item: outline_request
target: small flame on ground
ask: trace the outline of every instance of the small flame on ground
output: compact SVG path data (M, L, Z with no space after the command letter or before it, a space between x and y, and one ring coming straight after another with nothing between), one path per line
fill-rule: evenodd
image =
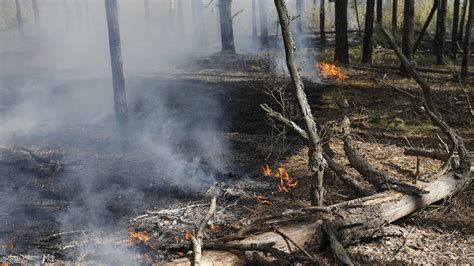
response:
M192 238L193 234L191 231L185 231L184 235L184 239L186 240L190 240Z
M219 230L219 226L216 224L212 223L210 226L210 229L212 233L217 233Z
M261 196L255 196L256 201L260 204L268 205L272 204L272 202L268 200L268 198Z
M179 243L180 239L181 238L177 235L176 234L175 239L176 243Z
M9 263L7 261L3 261L1 265L2 266L9 266Z
M177 254L178 256L183 257L185 256L185 253L182 251L178 251Z
M271 169L267 164L263 163L261 167L264 176L269 176L273 175L277 180L279 182L278 189L279 192L286 193L290 191L291 189L295 189L297 186L298 182L294 179L290 177L286 169L282 166L278 167L276 172L273 173Z
M134 240L138 240L146 243L147 242L151 239L150 235L148 233L144 232L139 232L137 231L133 228L128 228L128 232L130 233L129 239L128 237L129 242L133 242Z
M332 76L338 79L339 80L346 80L350 78L342 72L340 68L339 68L333 64L322 62L321 61L318 65L318 67L323 73L324 74L328 76Z

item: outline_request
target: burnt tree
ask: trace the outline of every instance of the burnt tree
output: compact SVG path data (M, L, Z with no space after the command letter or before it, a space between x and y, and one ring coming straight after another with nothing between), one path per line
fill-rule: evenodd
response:
M267 0L258 0L259 2L260 23L260 44L264 47L268 47L268 31L267 12Z
M429 24L430 24L432 19L438 8L438 0L434 0L434 2L429 14L424 24L417 40L415 43L413 50L413 54L415 54L418 47L421 42L424 35L428 28Z
M16 14L16 18L17 28L19 32L22 32L23 26L22 12L20 2L20 0L15 0Z
M466 21L464 38L463 49L463 55L461 71L461 76L462 78L467 80L469 75L469 63L471 47L472 30L472 26L474 17L474 0L470 0L469 4L467 21Z
M150 17L149 4L149 0L144 0L144 11L146 26L149 27L150 25Z
M118 19L118 15L117 0L105 0L105 5L108 29L109 41L109 46L113 81L114 103L116 118L118 125L123 128L128 124L128 111L126 98L125 83L123 69L123 65L121 49L120 31Z
M466 18L467 5L469 0L464 0L463 3L461 14L460 23L459 21L458 36L458 41L463 41L464 32L465 16Z
M398 0L393 0L392 5L392 32L396 32L398 28Z
M451 34L451 54L454 60L455 58L456 60L456 52L457 54L459 44L457 38L458 35L459 19L460 0L454 0L453 17L452 27Z
M176 2L176 8L177 12L176 12L178 23L178 31L179 35L183 36L184 34L184 22L183 24L184 17L183 4L183 0L175 0Z
M221 52L224 53L235 54L235 48L233 31L232 18L231 8L232 4L232 0L219 0L218 6L219 8L220 25L221 39Z
M376 20L377 26L381 27L383 22L383 0L377 0L376 16Z
M257 6L256 1L258 0L252 0L252 35L254 39L256 39L258 35L257 28Z
M415 4L415 0L405 0L404 7L403 27L402 42L402 49L403 53L408 60L412 60L413 51L414 31L414 20ZM402 65L401 71L405 72Z
M348 0L339 0L335 2L335 61L342 63L349 63L348 38L347 31L348 23L347 16L347 12Z
M447 0L439 0L438 5L437 19L436 24L435 47L435 51L437 60L437 64L442 64L444 55L445 44L446 22L447 4Z
M204 19L204 8L202 0L192 0L193 8L194 33L197 37L199 46L201 47L205 46L206 42L206 35Z
M373 28L375 5L375 0L367 0L366 9L365 25L364 34L363 48L362 63L372 63L373 43Z
M298 68L296 64L295 45L290 28L290 20L285 2L284 0L274 0L280 22L286 57L286 61L293 85L294 93L297 99L303 118L305 126L305 130L308 137L308 154L309 158L308 165L312 180L311 183L311 204L321 206L323 203L324 192L323 183L323 177L325 165L325 161L323 157L323 153L321 141L317 129L316 124L304 91L304 87Z
M298 33L302 33L303 31L303 14L304 4L303 0L296 0L296 12L298 17L296 21L296 29Z
M320 20L320 33L321 43L323 43L326 41L325 26L325 0L320 0L319 14Z

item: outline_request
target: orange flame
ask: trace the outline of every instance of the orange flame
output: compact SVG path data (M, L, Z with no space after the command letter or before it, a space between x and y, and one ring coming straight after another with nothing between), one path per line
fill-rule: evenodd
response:
M213 223L210 225L211 232L213 233L217 233L219 230L219 226Z
M2 266L9 266L9 263L7 261L3 261L1 265Z
M261 168L262 172L264 176L269 176L273 173L272 172L269 165L265 163L262 163Z
M338 79L339 80L347 80L349 77L343 73L340 69L333 64L326 63L324 62L320 62L318 65L319 68L323 73L324 74L328 76L332 76Z
M272 204L272 202L268 200L268 198L261 196L256 196L255 198L258 203L261 204L268 205Z
M186 240L190 240L192 238L193 234L191 231L185 231L184 235L184 239Z
M138 232L133 228L128 228L128 232L130 233L129 239L128 237L129 242L133 242L134 240L138 240L146 243L147 242L151 239L150 235L148 233L144 232Z
M177 254L178 256L183 257L185 256L185 253L182 251L178 251Z
M181 238L177 235L176 234L175 239L176 243L179 243L180 239Z
M286 193L290 191L291 189L295 189L297 186L298 182L289 175L286 169L282 166L281 166L277 168L277 172L273 173L273 175L277 180L279 182L278 189L279 192ZM265 176L270 176L272 175L272 171L268 165L266 164L262 164L262 171Z
M10 236L7 241L7 248L8 250L12 250L14 248L14 244L13 240L14 242L14 237L12 237Z

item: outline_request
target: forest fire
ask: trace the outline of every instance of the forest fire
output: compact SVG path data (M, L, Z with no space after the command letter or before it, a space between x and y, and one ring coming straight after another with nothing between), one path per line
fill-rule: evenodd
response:
M286 193L290 191L291 189L295 189L297 186L298 182L294 179L290 177L286 169L282 166L278 167L276 172L273 172L268 164L264 163L262 163L261 167L263 175L266 176L272 176L276 178L279 183L278 188L279 192L283 192Z
M131 243L136 240L147 243L151 238L151 237L148 233L144 232L139 232L137 231L133 228L129 228L128 231L130 235L128 239L129 242Z
M342 72L340 68L339 68L333 64L322 62L321 61L318 65L318 67L322 72L325 75L334 77L338 79L339 80L347 80L349 77Z

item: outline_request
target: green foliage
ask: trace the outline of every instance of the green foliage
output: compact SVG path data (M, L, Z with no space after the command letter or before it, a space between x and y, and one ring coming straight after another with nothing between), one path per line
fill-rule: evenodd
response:
M394 118L388 115L383 115L378 118L377 122L385 128L387 129L394 130L400 130L405 129L406 125L405 121L399 117L394 117Z

